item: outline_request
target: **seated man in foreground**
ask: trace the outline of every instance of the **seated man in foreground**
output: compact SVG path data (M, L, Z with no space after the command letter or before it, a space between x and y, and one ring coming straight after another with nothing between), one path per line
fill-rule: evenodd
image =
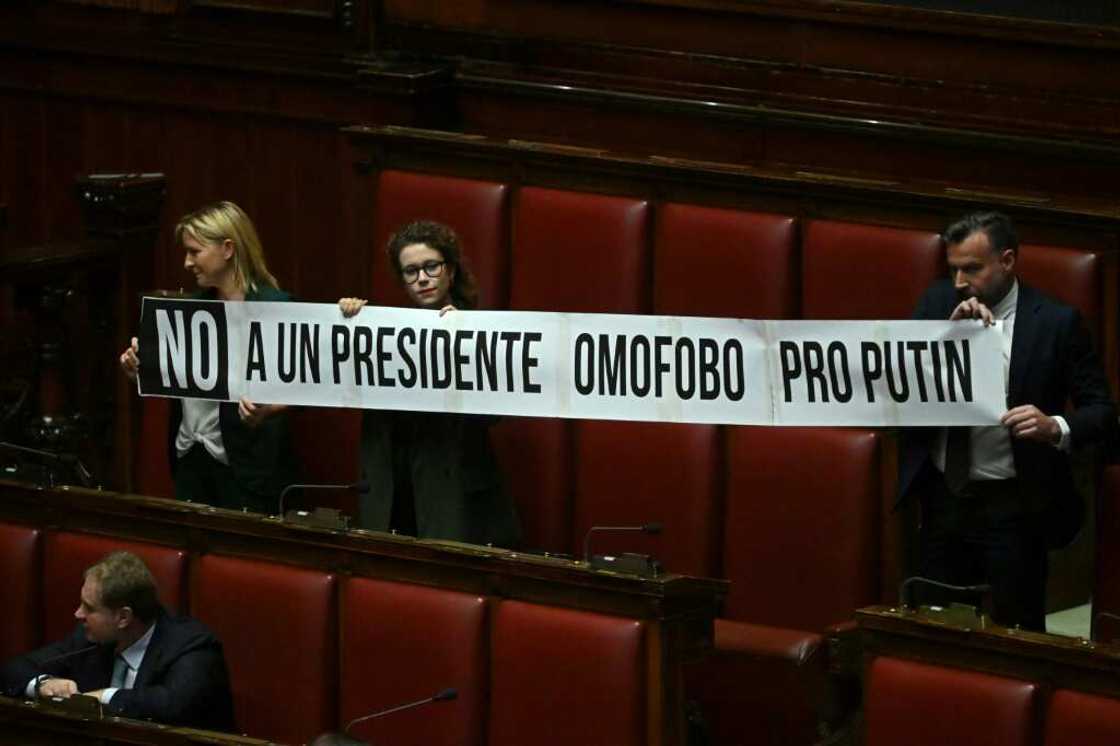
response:
M78 693L100 698L105 714L215 730L234 730L232 698L221 644L204 625L194 619L170 617L159 604L155 581L147 566L135 555L124 551L110 553L85 571L80 603L74 615L81 623L68 638L7 662L0 676L5 696L69 697Z

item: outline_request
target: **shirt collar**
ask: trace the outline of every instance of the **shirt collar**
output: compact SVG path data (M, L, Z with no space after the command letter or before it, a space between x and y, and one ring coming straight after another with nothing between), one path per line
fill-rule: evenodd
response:
M154 632L155 626L154 622L144 634L135 642L127 648L120 654L132 670L138 670L142 662Z
M1018 294L1018 282L1016 277L1013 281L1012 286L1003 298L991 308L993 316L997 319L1006 319L1014 313L1017 306Z

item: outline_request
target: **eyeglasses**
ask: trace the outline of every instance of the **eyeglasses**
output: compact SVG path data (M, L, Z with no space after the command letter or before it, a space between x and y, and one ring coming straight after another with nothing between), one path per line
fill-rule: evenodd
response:
M407 284L411 284L417 281L421 270L430 278L437 278L442 274L443 268L446 262L442 261L429 260L420 265L409 265L401 268L401 275L403 279Z

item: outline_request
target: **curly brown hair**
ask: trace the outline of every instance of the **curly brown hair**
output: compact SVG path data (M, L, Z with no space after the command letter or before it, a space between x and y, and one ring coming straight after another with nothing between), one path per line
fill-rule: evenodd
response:
M434 221L422 220L408 223L391 236L387 245L387 252L390 266L395 275L400 277L401 273L400 253L405 247L415 244L424 244L440 253L445 263L453 267L455 271L450 290L450 296L453 306L464 309L473 309L477 307L479 293L476 279L469 269L464 265L459 240L454 230L445 225Z

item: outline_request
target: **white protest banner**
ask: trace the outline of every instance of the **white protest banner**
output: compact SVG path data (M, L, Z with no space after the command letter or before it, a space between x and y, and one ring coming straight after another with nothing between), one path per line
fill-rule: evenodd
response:
M775 321L628 315L453 311L441 317L434 311L370 306L348 319L333 304L222 302L144 298L140 334L140 392L147 395L306 405L553 417L766 425L979 425L996 423L1005 409L1001 325L986 328L979 322L915 321Z

